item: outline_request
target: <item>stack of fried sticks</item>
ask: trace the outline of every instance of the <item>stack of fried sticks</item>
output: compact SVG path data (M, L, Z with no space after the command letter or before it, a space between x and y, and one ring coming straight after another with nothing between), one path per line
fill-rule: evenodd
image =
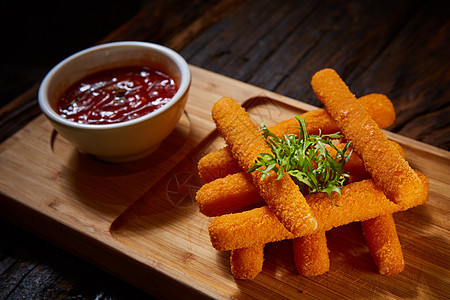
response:
M294 260L298 271L303 276L313 276L323 274L329 270L329 258L325 233L332 228L361 220L366 243L381 274L396 274L404 269L404 260L392 213L425 203L427 199L428 183L426 176L410 168L399 145L387 139L380 129L391 125L395 119L394 107L385 95L372 94L356 99L336 72L331 69L324 69L314 75L311 84L317 96L326 108L308 112L302 115L309 134L342 132L346 140L351 141L354 151L344 170L350 174L348 184L344 186L340 195L332 192L333 203L326 193L316 193L304 196L290 177L285 175L280 181L275 173L261 180L261 172L246 173L261 152L271 153L266 140L241 106L231 98L223 98L216 102L212 110L212 116L220 133L229 146L213 152L200 159L198 166L200 175L207 183L201 187L196 196L200 211L207 216L214 217L209 228L210 237L213 247L219 250L231 250L231 271L237 279L252 279L262 271L265 244L286 239L293 239ZM269 129L281 138L284 134L298 134L297 120L293 118L282 122ZM263 206L248 210L244 209L265 202Z

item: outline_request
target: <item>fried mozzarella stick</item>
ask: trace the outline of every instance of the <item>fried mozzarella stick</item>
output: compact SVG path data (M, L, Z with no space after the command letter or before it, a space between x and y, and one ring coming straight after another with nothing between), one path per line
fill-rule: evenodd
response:
M400 273L404 268L404 261L401 247L397 233L393 217L390 213L386 215L383 215L376 218L361 222L366 242L372 257L379 270L380 274L384 274L388 275Z
M397 204L407 206L419 199L424 199L426 195L420 180L416 173L411 169L408 163L389 142L387 138L360 103L356 99L336 72L331 69L325 69L318 72L313 76L311 84L318 98L326 107L328 111L346 138L352 142L353 149L361 158L364 162L366 168L376 183L384 192L388 198Z
M379 270L379 273L388 275L400 273L404 268L404 262L402 250L397 233L395 223L392 214L387 214L385 215L381 215L375 218L361 222L366 242L372 257ZM350 174L350 180L359 181L370 177L364 169L363 171ZM393 142L393 143L401 155L405 158L403 150L399 144ZM359 168L355 168L352 170L356 170Z
M237 162L233 157L230 147L228 146L218 150L213 151L206 155L201 158L198 163L198 169L200 177L206 182L210 182L216 179L225 177L227 175L236 173L241 171L241 170Z
M326 235L325 231L318 231L311 235L301 237L293 239L293 247L294 261L299 274L305 276L317 276L325 273L329 270L330 264L327 245Z
M235 173L240 171L239 165L233 157L229 147L226 147L210 153L206 155L199 161L198 166L199 173L203 180L209 182L215 179L224 177L227 175ZM381 128L385 128L391 125L395 119L395 112L391 101L385 95L379 94L369 94L358 99L358 101ZM322 134L328 134L338 132L339 128L326 110L320 109L307 112L301 115L305 120L305 123L308 133L317 135L320 129ZM294 118L283 121L269 129L280 138L285 134L298 134L298 121Z
M403 271L405 265L402 250L397 233L394 220L392 214L383 215L361 222L365 239L371 255L378 268L380 274L390 275L399 273ZM326 273L329 269L330 263L325 232L320 231L311 235L293 239L293 250L295 265L300 275L307 276L317 276Z
M201 212L206 215L212 217L234 212L263 201L252 184L249 174L242 172L217 179L202 186L198 192L196 198ZM366 242L381 274L395 274L402 271L404 265L402 252L393 220L391 215L385 215L361 222L365 233ZM329 258L325 232L318 232L309 236L293 239L294 260L299 274L306 276L314 276L323 274L329 270ZM343 169L348 171L353 182L369 178L370 176L365 170L362 161L357 155L353 154ZM245 260L234 261L234 269L239 270L250 267L237 267L238 262L245 263ZM403 150L399 144L392 141L399 152L404 157ZM258 266L256 255L248 266ZM329 147L330 154L335 157L336 151ZM243 252L248 251L255 251L250 248L239 249ZM346 144L337 144L337 148L342 149ZM374 224L375 228L371 230L370 224ZM241 275L234 276L238 278L245 278ZM255 273L258 268L254 267ZM240 274L238 270L235 274Z
M242 170L247 170L251 168L260 153L272 153L265 139L256 126L251 120L244 109L234 100L230 98L222 98L213 105L212 112L212 116L220 133L230 147L235 158ZM279 181L275 172L261 180L261 171L251 173L253 183L263 199L285 227L289 231L295 234L305 234L313 232L317 227L317 223L311 212L310 208L298 187L289 176L283 176Z
M229 213L236 212L246 207L262 202L263 200L253 185L251 175L244 172L227 175L225 178L219 178L211 182L205 184L196 192L196 199L200 212L209 217L213 217Z
M240 279L252 279L256 277L262 270L264 258L264 250L265 244L261 245L256 245L245 248L233 250L231 252L230 260L231 270L235 278Z
M395 111L392 103L388 97L382 94L373 93L359 98L357 100L363 107L380 128L385 128L391 125L395 120ZM305 120L306 129L310 135L318 135L320 131L323 134L329 134L338 132L339 128L334 120L326 110L322 109L312 110L301 115ZM299 131L298 128L298 122L295 118L291 118L269 128L274 134L281 138L286 134L294 134L298 135Z
M341 195L334 193L330 196L338 206L334 206L326 193L316 193L306 196L307 200L316 219L318 224L316 231L327 231L335 227L358 221L365 221L383 215L407 209L425 203L428 198L418 197L402 206L388 200L383 192L371 178L363 181L352 183L342 188ZM309 233L295 234L288 231L278 220L270 208L263 206L263 207L239 213L223 215L213 219L209 227L209 232L212 245L216 250L228 250L244 248L257 244L262 244L309 235ZM426 176L417 172L422 184L422 188L428 193L428 181Z
M196 199L200 212L209 217L213 217L229 213L233 213L245 208L263 201L261 197L253 184L252 179L250 174L243 172L231 174L223 178L219 178L203 185L197 192ZM350 174L350 182L360 181L371 177L365 169L362 160L353 152L343 169ZM327 148L333 158L337 153L333 148L327 146ZM401 146L398 143L391 141L399 152L403 153ZM342 150L345 145L344 143L336 145L337 148Z

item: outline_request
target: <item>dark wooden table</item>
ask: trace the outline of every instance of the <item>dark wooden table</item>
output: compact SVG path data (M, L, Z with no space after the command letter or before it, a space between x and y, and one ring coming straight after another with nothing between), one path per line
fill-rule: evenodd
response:
M62 38L39 41L32 29L29 36L20 31L20 43L13 43L9 50L20 56L30 50L35 63L26 61L28 68L4 56L2 66L2 106L0 112L0 142L10 137L40 113L36 98L38 83L52 65L65 56L96 43L125 40L138 40L162 44L179 52L191 64L315 105L320 106L309 84L313 74L326 66L337 70L357 96L375 92L386 94L393 101L398 117L389 130L446 150L450 150L450 11L445 1L274 1L267 0L243 1L228 0L218 1L159 1L135 1L126 9L121 9L119 2L113 1L114 6L107 9L98 6L95 16L85 16L82 9L74 19L50 16L49 29L61 35L61 28L72 28ZM0 299L134 299L151 297L124 282L22 230L4 219L0 223ZM102 29L80 25L89 21ZM55 13L63 13L65 8L57 7ZM24 93L15 97L18 89ZM28 40L27 51L22 49ZM37 17L30 21L40 22ZM34 14L31 8L28 17Z

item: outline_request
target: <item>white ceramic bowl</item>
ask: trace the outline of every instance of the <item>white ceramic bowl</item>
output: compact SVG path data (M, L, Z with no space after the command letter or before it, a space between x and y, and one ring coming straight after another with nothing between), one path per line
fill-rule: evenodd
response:
M153 152L168 135L173 131L183 112L186 103L191 80L191 73L185 60L178 54L172 50L163 46L144 42L116 42L96 46L79 52L67 58L54 67L45 77L40 86L38 97L39 104L42 111L57 131L78 148L105 161L114 162L124 162L141 158ZM81 124L65 119L56 112L57 102L64 91L73 84L88 75L107 69L126 66L141 66L143 65L150 66L167 73L175 80L179 88L171 101L164 106L144 116L131 120L119 123L101 125L91 124Z

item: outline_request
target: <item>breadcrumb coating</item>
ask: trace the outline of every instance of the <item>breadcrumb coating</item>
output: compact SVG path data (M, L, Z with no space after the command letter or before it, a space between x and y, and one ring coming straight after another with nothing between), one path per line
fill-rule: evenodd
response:
M229 146L213 152L201 159L198 166L201 177L209 183L204 185L197 193L197 200L201 212L208 216L217 216L237 211L247 206L262 202L262 199L252 183L252 179L248 173L240 172L241 168L233 156ZM403 270L404 264L402 252L392 215L388 213L362 222L365 238L371 254L381 274L397 274ZM325 231L318 230L311 234L298 237L289 232L287 234L293 241L294 260L299 274L306 276L314 276L323 274L329 270L329 259ZM264 258L264 243L232 250L230 259L232 272L237 279L253 279L261 272ZM364 108L381 128L390 126L396 118L392 103L386 96L379 94L371 94L359 99ZM333 133L339 130L336 124L327 111L318 109L302 115L305 119L306 126L310 134L319 134L318 128L323 128L322 133ZM351 174L350 182L360 181L370 177L364 166L363 161L354 153L346 165L345 170ZM298 122L294 118L280 123L269 129L280 137L284 134L298 134ZM272 211L266 207L256 209L262 219L269 219L265 225L267 229L276 227L270 224L273 220L281 233L286 235L286 229L281 226L279 221L275 219ZM258 239L266 239L273 238L273 232L262 234L261 227L251 227L255 224L250 219L250 227L255 228ZM393 146L404 159L403 149L396 142L391 142ZM337 148L342 149L345 144L339 144ZM406 208L396 206L398 211ZM425 179L426 191L429 184ZM211 242L213 241L210 225ZM330 150L332 155L336 150ZM310 195L305 198L310 201ZM422 181L424 176L420 174Z
M351 141L355 152L359 155L364 162L366 169L380 188L384 191L388 198L397 204L408 206L410 202L414 202L418 198L423 198L425 193L419 178L410 167L408 163L398 152L360 103L356 99L336 72L331 69L325 69L318 72L313 76L311 84L318 98L326 107L328 111L347 140Z
M233 250L231 251L230 260L231 270L235 278L240 279L254 279L262 270L264 258L264 250L265 244L261 245L256 245L245 248Z
M428 187L428 180L426 176L417 172L422 184L422 188L426 191L425 197L418 197L402 206L388 200L382 190L375 184L374 180L370 179L349 184L342 189L341 195L334 193L330 196L339 207L332 204L326 193L316 193L306 196L307 200L316 219L318 224L316 231L327 231L334 227L341 226L352 222L369 220L380 215L390 214L423 204L427 201ZM270 208L263 206L263 207L239 213L223 215L213 219L209 227L209 232L212 245L216 250L228 250L244 248L257 244L262 244L309 235L315 232L307 232L295 235L287 230L278 220Z
M265 139L256 126L251 120L245 110L234 100L230 98L222 98L213 105L212 112L212 116L220 133L230 147L234 158L237 159L238 163L242 170L246 171L252 167L256 159L260 153L272 153L269 147L266 143ZM284 176L278 181L275 172L261 180L261 172L251 172L253 183L261 196L286 228L288 231L298 234L311 232L316 229L317 224L305 199L292 179L288 176Z
M250 174L243 172L231 174L223 178L219 178L203 185L197 192L196 199L200 212L209 217L214 217L224 214L236 212L246 207L262 202L263 200L254 186ZM362 161L355 152L353 153L343 169L350 174L350 182L355 182L370 178L370 176L365 169ZM330 154L334 157L337 152L333 148L328 147ZM336 145L337 148L342 150L346 144L341 143ZM397 149L403 153L400 145L392 141L396 145Z
M387 214L365 221L361 222L366 242L372 257L379 270L380 274L387 274L385 275L397 274L403 271L405 265L401 245L398 237L394 220L392 214Z
M213 181L202 186L198 192L196 198L200 211L207 216L212 217L234 212L249 206L263 201L254 187L249 174L241 172ZM375 262L379 268L380 274L395 274L401 272L404 266L402 252L393 220L391 215L386 215L362 222L364 232L371 232L365 235L366 241ZM311 235L294 239L293 243L294 259L299 274L306 276L313 276L320 275L328 271L330 265L325 232L318 232ZM371 177L364 168L363 161L354 153L343 169L350 173L350 178L355 182ZM255 257L253 262L246 266L238 267L239 260L234 260L234 269L239 270L255 270L254 273L246 272L247 276L242 275L244 271L236 271L235 278L253 278L250 274L256 274L258 257ZM399 144L391 141L403 157L403 150ZM336 150L328 149L332 156L336 156ZM346 144L337 144L337 149L342 149ZM387 233L383 235L379 228L384 228ZM391 245L394 249L386 249L387 245ZM377 226L371 230L371 223ZM386 218L386 224L382 224Z
M329 271L330 266L329 253L325 231L319 231L314 234L293 239L293 247L294 261L299 274L305 276L316 276L321 275Z
M199 174L204 181L209 182L215 179L224 177L227 175L239 172L240 168L237 161L233 158L230 147L226 147L210 153L201 158L198 164L198 168ZM391 125L395 119L395 112L391 101L385 95L379 94L369 94L358 99L364 108L374 120L381 128L385 128ZM339 131L338 127L327 111L323 109L312 110L301 115L305 120L306 128L309 134L318 135L320 130L322 134L330 134ZM294 118L280 122L280 123L268 129L281 138L285 134L298 134L298 121Z
M382 94L373 93L364 96L357 99L364 109L375 122L379 128L386 128L393 124L395 120L396 116L394 107L391 101L387 96Z
M200 212L209 217L212 217L234 212L246 207L263 201L263 200L253 185L251 175L247 173L241 172L239 173L229 175L224 178L220 178L205 184L197 191L196 199Z
M200 177L206 182L210 182L218 178L222 178L230 174L232 174L242 171L238 164L237 160L234 159L232 155L230 147L225 147L216 151L213 151L206 155L201 158L198 163L198 169Z

